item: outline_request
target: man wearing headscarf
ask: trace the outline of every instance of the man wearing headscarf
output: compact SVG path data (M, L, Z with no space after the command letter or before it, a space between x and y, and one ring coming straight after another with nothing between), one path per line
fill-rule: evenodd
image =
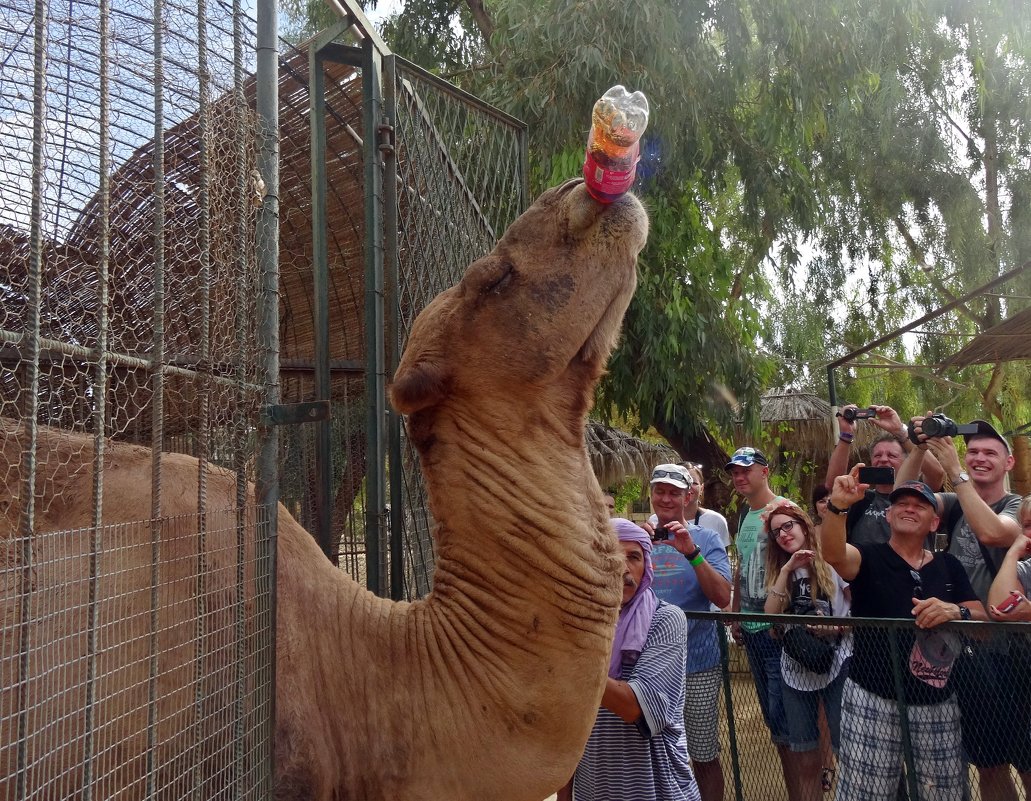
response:
M687 650L687 622L681 609L658 599L651 588L654 572L651 557L652 545L648 533L629 520L615 517L612 521L626 558L623 580L623 598L610 659L609 674L598 716L573 779L558 795L560 801L574 797L578 801L699 801L700 797L687 752L683 715Z

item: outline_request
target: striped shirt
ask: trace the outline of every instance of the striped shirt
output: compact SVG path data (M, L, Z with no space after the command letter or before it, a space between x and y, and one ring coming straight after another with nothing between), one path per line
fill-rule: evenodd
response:
M601 708L574 777L573 792L574 801L700 801L699 791L690 766L684 730L684 719L687 625L683 612L675 606L659 601L644 648L636 664L624 670L623 680L627 681L642 708L643 716L636 724L628 724L607 709Z

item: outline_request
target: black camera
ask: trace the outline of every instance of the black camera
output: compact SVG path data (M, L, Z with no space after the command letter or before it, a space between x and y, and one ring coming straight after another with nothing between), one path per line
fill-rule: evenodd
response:
M850 423L859 420L875 418L877 413L872 407L863 409L848 407L837 414Z
M961 425L941 413L936 413L924 418L921 426L923 434L928 438L952 437L959 435L977 434L978 428L976 424ZM912 423L908 423L908 434L911 441L915 444L920 444Z
M664 526L659 526L654 529L654 540L660 541L667 540L669 536L669 530Z

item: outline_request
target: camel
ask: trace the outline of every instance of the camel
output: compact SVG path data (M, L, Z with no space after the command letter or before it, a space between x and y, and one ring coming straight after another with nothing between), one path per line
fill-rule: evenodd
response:
M438 558L431 594L412 604L377 598L334 567L281 505L278 512L274 798L284 801L539 801L564 784L574 770L599 707L621 592L622 561L584 445L585 416L634 289L636 259L647 238L647 213L631 194L603 207L575 179L546 192L509 228L492 252L470 265L460 282L434 299L419 316L389 391L420 454L434 520ZM39 484L49 496L37 512L32 576L19 568L17 481L19 423L0 426L0 469L7 477L0 514L0 797L14 799L20 691L32 711L25 750L27 794L66 799L82 797L86 602L93 447L88 437L41 426ZM178 798L197 785L203 798L228 797L230 737L191 742L188 728L198 711L213 710L204 725L224 725L230 718L219 702L232 693L233 653L215 634L231 628L235 594L234 475L207 467L205 647L198 659L194 575L197 563L197 459L164 453L158 623L156 798ZM98 587L100 630L95 691L93 798L145 798L152 524L104 528ZM104 524L145 521L150 517L150 450L112 440L105 445ZM19 631L34 643L28 682L17 688ZM23 622L19 599L25 580L31 583L34 616ZM244 583L254 591L251 544ZM210 678L198 681L196 659Z

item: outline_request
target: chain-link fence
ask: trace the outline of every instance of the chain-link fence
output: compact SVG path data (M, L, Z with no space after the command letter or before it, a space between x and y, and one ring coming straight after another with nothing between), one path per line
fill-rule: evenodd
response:
M468 265L485 254L527 205L526 126L396 56L385 63L386 101L393 106L395 123L398 280L396 294L397 340L395 352L401 352L416 315L439 293L458 281ZM390 499L403 510L403 516L392 517L404 547L393 551L404 559L403 588L394 588L395 597L411 599L428 594L433 566L432 521L414 448L403 435L390 469L400 471L400 492Z
M264 198L257 151L264 136L255 103L256 33L239 4L82 2L71 4L9 0L0 7L0 476L0 796L6 799L264 797L269 788L273 526L247 487L255 478L260 413L267 398L264 362L274 350L275 324L267 328L263 271L276 257L260 233Z
M1031 774L1031 640L1023 624L953 623L922 631L911 621L849 618L821 619L822 633L839 653L827 674L815 674L782 652L785 631L798 623L798 617L686 613L692 626L716 619L721 634L721 682L719 727L720 757L728 799L775 801L798 797L909 799L913 800L1027 798ZM772 624L772 639L758 633L747 647L734 642L727 631L730 620ZM764 675L763 660L773 658L783 667L781 675L768 683L755 677ZM770 722L780 728L775 745ZM797 796L788 795L790 782Z

